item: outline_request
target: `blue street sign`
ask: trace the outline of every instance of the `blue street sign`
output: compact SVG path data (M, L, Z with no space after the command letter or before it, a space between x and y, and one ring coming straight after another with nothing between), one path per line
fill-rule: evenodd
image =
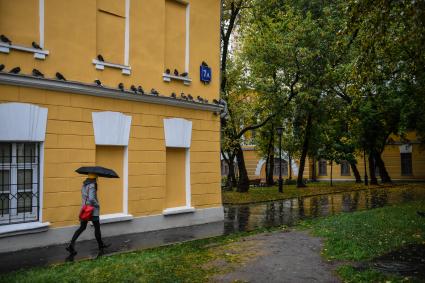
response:
M201 65L200 68L200 79L202 82L209 83L211 81L212 73L211 69L210 67Z

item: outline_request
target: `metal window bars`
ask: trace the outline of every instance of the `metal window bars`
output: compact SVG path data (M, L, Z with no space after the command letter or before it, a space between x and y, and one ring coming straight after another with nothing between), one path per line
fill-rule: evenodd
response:
M40 199L39 190L39 176L40 156L39 152L40 148L38 143L20 142L12 143L0 142L0 225L16 224L21 223L39 221L39 203Z

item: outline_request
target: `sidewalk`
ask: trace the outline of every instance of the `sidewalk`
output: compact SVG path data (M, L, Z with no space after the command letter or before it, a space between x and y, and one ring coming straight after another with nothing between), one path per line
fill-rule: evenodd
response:
M104 241L112 245L105 251L105 255L155 247L186 241L222 235L224 231L224 222L215 222L206 224L187 227L183 227L163 230L110 237L104 237ZM4 273L23 268L42 266L73 260L78 260L92 258L96 258L98 254L96 239L95 240L79 241L76 244L77 255L72 259L67 258L69 254L65 249L65 244L5 253L0 253L0 273ZM84 233L92 232L89 230Z

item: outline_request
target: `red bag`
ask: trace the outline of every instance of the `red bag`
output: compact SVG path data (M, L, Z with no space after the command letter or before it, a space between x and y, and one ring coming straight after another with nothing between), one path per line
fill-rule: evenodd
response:
M94 206L86 204L89 193L87 188L87 196L84 202L85 203L82 207L79 214L79 219L83 221L88 221L92 220L93 215L92 215L94 210Z
M84 205L81 209L79 216L80 220L84 221L88 221L92 219L93 209L94 211L94 206L90 205Z

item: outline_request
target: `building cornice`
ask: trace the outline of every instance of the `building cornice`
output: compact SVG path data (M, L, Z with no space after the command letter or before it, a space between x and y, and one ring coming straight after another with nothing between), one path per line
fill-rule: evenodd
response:
M70 93L74 93L86 95L90 95L100 97L134 101L156 104L207 111L216 112L220 112L222 107L218 105L195 102L163 96L158 96L147 94L143 95L134 93L126 90L124 91L107 87L100 87L95 85L72 81L63 81L45 78L37 78L32 76L6 73L0 72L0 84L35 88Z

